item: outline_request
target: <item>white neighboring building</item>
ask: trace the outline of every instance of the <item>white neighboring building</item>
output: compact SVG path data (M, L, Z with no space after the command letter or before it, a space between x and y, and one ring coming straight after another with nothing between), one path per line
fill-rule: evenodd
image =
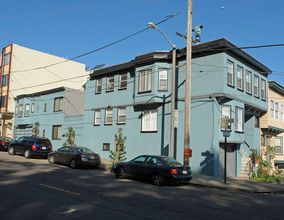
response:
M29 94L60 87L68 87L76 89L83 89L83 86L87 80L89 74L85 69L85 64L80 63L31 49L14 44L12 44L2 49L1 68L1 74L0 106L1 110L0 115L0 136L7 136L12 137L13 131L13 120L15 108L15 102L14 98L19 95L25 94Z

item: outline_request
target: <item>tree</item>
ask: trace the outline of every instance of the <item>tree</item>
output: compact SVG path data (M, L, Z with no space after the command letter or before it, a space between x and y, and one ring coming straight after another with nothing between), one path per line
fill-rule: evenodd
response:
M111 160L110 170L112 170L115 164L119 162L125 161L127 158L125 156L126 153L125 148L126 148L125 144L127 137L122 135L122 128L118 128L118 132L116 133L115 134L115 147L116 149L114 151L110 151L110 156L109 156Z
M69 145L70 146L75 146L75 132L73 128L72 127L71 125L69 128L68 126L68 131L63 135L67 138L66 140L63 144L63 146Z
M35 122L35 123L32 129L32 136L34 137L38 137L39 135L39 131L40 123L39 122Z

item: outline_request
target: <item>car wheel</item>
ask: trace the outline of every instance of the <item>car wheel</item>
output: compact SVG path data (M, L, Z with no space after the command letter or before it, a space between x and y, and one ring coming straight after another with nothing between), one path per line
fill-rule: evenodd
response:
M73 169L77 168L77 163L75 159L72 159L70 163L70 167Z
M54 156L49 156L48 159L49 164L54 164L55 163L54 158Z
M126 175L125 176L125 171L122 167L118 167L116 171L116 177L120 179L124 179Z
M25 158L30 158L31 156L30 150L26 149L24 154Z
M8 153L11 155L14 155L15 153L14 148L13 147L9 147L8 149Z
M165 182L164 177L160 174L154 174L152 178L153 184L159 186L161 186L165 184Z

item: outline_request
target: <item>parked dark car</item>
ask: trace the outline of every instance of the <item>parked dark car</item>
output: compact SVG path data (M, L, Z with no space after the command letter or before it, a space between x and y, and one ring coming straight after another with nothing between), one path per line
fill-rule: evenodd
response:
M161 186L167 183L188 183L192 178L191 172L191 168L187 166L184 166L173 158L165 156L141 155L128 162L124 162L118 163L114 166L114 171L117 178L125 178L129 176L151 180L153 184Z
M51 143L49 139L29 136L25 136L20 138L16 141L10 143L8 147L8 153L11 155L18 154L22 154L27 158L29 158L35 156L47 157L49 152L51 152L53 148Z
M80 166L96 167L100 166L101 162L101 158L100 158L99 154L94 153L93 151L88 148L84 147L72 146L64 146L53 152L49 153L48 158L48 162L51 164L57 163L60 164L67 165L74 169Z
M7 137L0 137L0 150L2 150L7 151L8 147L8 146L13 140L11 138Z

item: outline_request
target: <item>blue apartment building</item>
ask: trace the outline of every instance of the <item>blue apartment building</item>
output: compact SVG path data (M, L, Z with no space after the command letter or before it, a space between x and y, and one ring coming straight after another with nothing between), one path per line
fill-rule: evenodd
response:
M209 42L194 45L192 49L191 112L190 147L193 152L189 162L193 172L222 177L223 173L224 162L224 139L221 125L218 120L226 116L234 120L230 127L231 134L227 145L228 153L227 176L238 176L241 171L242 156L249 154L251 149L259 149L260 143L259 117L267 111L267 75L272 72L265 66L226 39L220 39ZM171 103L172 52L153 52L141 55L128 62L93 71L86 85L85 96L84 134L84 145L90 146L104 158L109 158L109 151L115 149L114 136L119 127L123 129L123 135L127 137L125 146L128 160L142 154L169 155ZM174 155L178 161L183 162L184 142L184 112L186 61L186 48L177 51L176 86L176 100L175 105L178 112L178 124L175 130L175 144Z
M63 87L53 89L31 94L20 95L15 98L16 104L14 126L15 126L14 133L14 139L17 139L22 136L31 136L33 127L35 127L35 123L39 122L39 136L48 138L52 141L53 149L55 150L62 146L66 139L64 135L67 131L68 127L72 126L76 133L75 142L78 145L83 142L83 128L84 106L84 91Z
M84 95L65 90L52 92L48 91L35 95L24 95L16 98L17 102L16 112L23 114L15 118L15 137L19 136L36 122L40 120L40 129L42 133L58 146L64 142L58 133L55 137L56 126L61 126L61 135L70 125L76 130L76 144L88 147L98 153L102 158L109 159L110 150L115 150L115 134L119 128L123 128L123 135L127 137L125 145L126 156L129 160L141 154L169 155L171 112L172 51L143 54L128 62L92 71L89 79L86 83ZM193 151L189 162L193 172L222 177L224 168L224 144L223 129L218 120L224 117L235 119L230 125L230 136L227 140L227 176L240 176L243 158L247 156L252 149L259 149L260 143L259 117L267 111L267 76L272 72L267 67L227 40L223 38L192 46L191 108L190 135L190 147ZM177 50L175 106L178 112L178 118L175 123L174 156L179 162L183 163L184 145L185 80L186 72L186 48ZM65 98L61 112L54 111L57 97ZM31 109L34 102L34 112L25 117L26 105L29 104ZM43 111L46 101L49 108L48 112ZM75 106L72 114L67 112ZM73 104L68 103L72 98ZM79 98L85 102L80 102Z

